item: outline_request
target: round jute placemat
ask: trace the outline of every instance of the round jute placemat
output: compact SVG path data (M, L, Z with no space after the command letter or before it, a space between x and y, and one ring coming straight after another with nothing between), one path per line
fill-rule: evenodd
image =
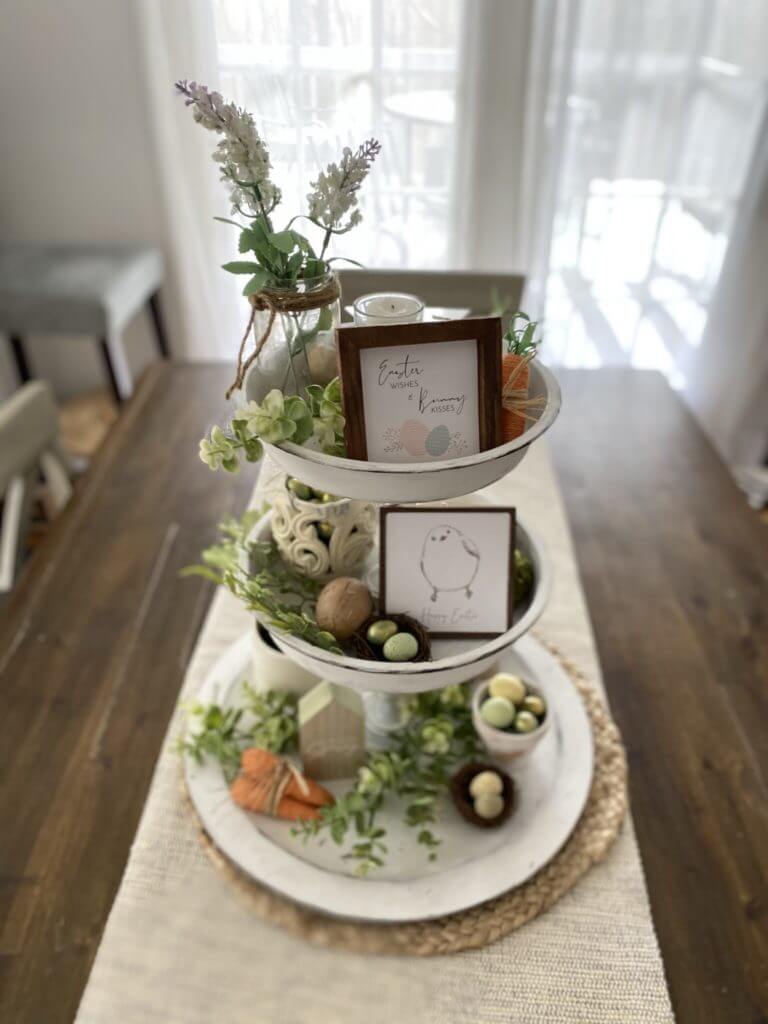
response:
M432 920L402 924L371 924L328 917L293 903L261 885L242 872L221 853L197 819L200 838L210 858L255 914L314 944L360 953L426 956L447 954L488 945L523 925L545 911L574 886L590 867L604 858L618 834L627 809L627 778L626 757L620 734L596 688L549 644L545 644L565 669L582 697L591 723L594 741L594 773L590 793L579 823L557 855L527 882L496 898L465 911Z

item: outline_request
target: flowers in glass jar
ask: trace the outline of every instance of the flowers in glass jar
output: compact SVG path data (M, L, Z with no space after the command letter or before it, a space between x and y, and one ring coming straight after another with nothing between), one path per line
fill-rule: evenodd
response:
M308 197L309 216L298 214L291 218L282 230L274 230L273 215L283 196L271 177L272 169L268 146L260 134L252 115L203 85L180 79L175 87L192 109L194 119L205 128L222 136L212 157L221 166L221 178L230 185L232 212L249 221L245 224L223 218L217 218L240 228L239 252L250 257L225 263L224 270L249 277L242 292L249 297L270 288L283 289L295 287L298 282L318 280L328 273L333 260L325 257L333 235L344 234L362 220L358 205L359 190L380 150L380 143L374 139L367 140L355 151L345 148L339 164L330 164L318 176ZM291 226L303 216L323 231L319 254L307 238Z

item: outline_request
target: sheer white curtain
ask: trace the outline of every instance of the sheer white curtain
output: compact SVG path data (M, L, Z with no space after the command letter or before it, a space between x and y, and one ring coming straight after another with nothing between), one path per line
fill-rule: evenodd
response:
M145 41L145 75L150 93L174 277L174 311L190 358L230 355L238 339L245 310L234 280L217 268L234 249L230 228L213 223L213 214L227 214L227 198L209 156L214 140L195 125L170 88L175 77L199 78L253 111L271 147L276 177L283 188L285 220L302 209L309 183L320 167L372 133L382 139L383 153L363 192L364 224L337 243L336 252L372 265L514 269L529 275L528 304L533 313L547 312L545 359L575 367L619 364L660 369L687 393L706 424L719 423L718 444L730 458L758 460L764 434L750 389L765 370L768 345L758 343L759 285L747 292L745 265L765 244L759 197L764 168L759 155L751 162L767 101L768 5L762 0L646 0L642 5L606 0L166 0L137 3Z
M226 194L210 155L216 140L195 124L172 86L180 78L201 81L216 88L219 78L213 11L210 0L139 0L135 7L143 45L144 64L141 70L146 89L155 146L154 156L160 185L167 253L167 286L164 290L165 307L173 334L175 355L185 360L228 359L236 348L248 311L236 280L219 266L232 257L232 228L214 221L214 215L229 215Z

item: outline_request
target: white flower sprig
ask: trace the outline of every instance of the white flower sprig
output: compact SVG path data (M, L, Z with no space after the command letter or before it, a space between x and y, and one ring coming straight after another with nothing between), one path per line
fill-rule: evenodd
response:
M221 177L232 184L230 195L234 212L247 216L263 215L265 219L281 200L281 190L270 180L271 164L268 148L258 132L253 115L232 103L225 102L221 94L195 82L180 80L174 86L185 98L186 105L194 107L193 118L202 126L223 136L216 148L213 159L221 165Z
M307 197L310 218L331 233L342 234L356 226L363 218L357 207L359 190L381 148L381 144L376 139L369 139L354 152L349 148L344 148L341 161L337 164L331 162L311 185L313 190ZM348 213L347 223L342 223Z

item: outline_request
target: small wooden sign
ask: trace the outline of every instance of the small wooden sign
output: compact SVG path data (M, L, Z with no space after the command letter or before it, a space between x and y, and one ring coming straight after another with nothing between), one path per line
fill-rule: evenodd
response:
M494 637L513 625L514 599L515 508L499 506L487 507L447 505L443 507L384 506L380 510L380 551L379 602L382 617L393 613L407 614L421 622L431 635L449 638L470 637Z
M496 317L450 321L377 326L344 326L337 330L340 375L346 424L345 437L348 457L367 461L411 463L440 461L475 454L501 444L500 407L501 379L501 319Z

